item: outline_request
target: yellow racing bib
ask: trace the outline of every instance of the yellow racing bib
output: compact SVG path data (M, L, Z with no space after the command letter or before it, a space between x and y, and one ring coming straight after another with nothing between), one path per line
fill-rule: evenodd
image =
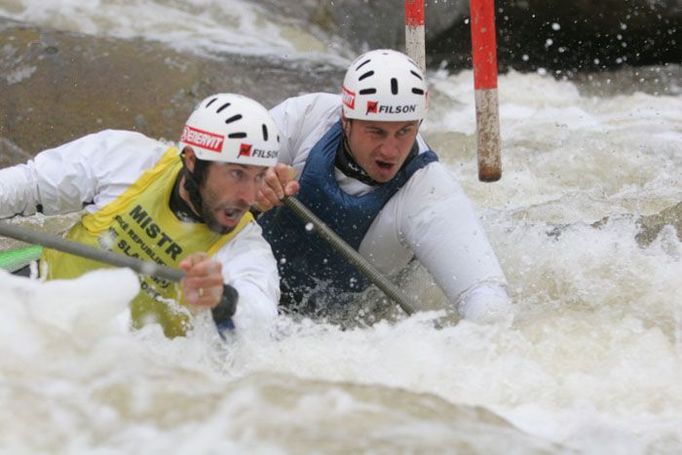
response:
M189 253L204 251L211 256L238 233L247 224L253 221L253 216L248 212L230 233L223 235L213 232L203 223L182 222L170 209L169 203L175 182L183 165L177 149L171 146L164 154L154 167L144 172L139 179L117 198L95 213L85 215L69 231L66 236L70 240L144 260L176 268ZM139 328L149 322L159 322L167 337L184 336L191 327L189 311L182 303L179 284L148 276L140 276L141 291L131 303L131 314L134 328ZM45 249L41 260L47 264L47 279L68 279L75 278L91 270L106 267L103 263L52 250Z

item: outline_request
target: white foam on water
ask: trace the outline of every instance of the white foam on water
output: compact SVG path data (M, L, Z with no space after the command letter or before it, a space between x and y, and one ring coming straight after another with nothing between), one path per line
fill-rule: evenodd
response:
M293 23L252 2L241 0L183 0L179 1L159 0L108 0L55 0L48 2L37 0L1 0L0 5L0 15L10 18L56 29L100 36L111 36L121 38L141 38L166 43L179 50L211 55L226 53L267 56L289 59L314 59L328 62L345 63L347 59L335 55L344 48L337 38L328 37L316 29L315 34L305 30L301 23Z
M421 313L392 325L383 321L371 327L346 330L317 322L281 318L272 332L241 333L222 346L206 317L190 337L166 340L157 326L130 333L125 324L126 305L139 287L133 273L126 271L98 271L73 281L42 283L0 273L2 296L2 387L4 398L0 438L7 448L37 450L58 446L80 454L98 446L124 452L131 450L160 451L176 448L181 454L202 448L292 450L301 437L313 444L308 428L291 422L292 415L303 422L318 423L329 439L337 438L327 425L340 425L350 436L360 432L352 422L362 419L376 448L390 441L390 447L431 447L433 441L462 442L453 422L471 406L482 406L509 420L517 429L488 415L467 415L465 422L485 427L501 449L510 437L536 436L525 448L549 441L586 452L645 453L658 447L680 447L682 393L678 385L682 379L679 299L660 299L660 295L680 296L680 242L668 237L645 250L627 240L633 233L630 224L615 222L598 231L586 226L571 227L554 239L532 226L521 225L504 253L524 254L535 249L535 260L513 259L519 270L508 278L516 284L517 320L512 326L481 326L464 321L435 330L434 321L441 313ZM388 423L420 432L399 439ZM642 270L656 271L645 277L637 273ZM425 411L436 407L438 417ZM274 436L276 427L286 436Z
M682 164L680 115L682 100L680 96L656 96L640 93L626 96L604 97L583 96L572 83L534 74L509 73L500 77L499 90L503 179L494 185L477 182L474 97L471 88L472 72L465 71L454 75L436 73L432 76L435 105L425 126L427 135L432 134L431 144L452 167L468 193L486 207L524 210L532 214L536 206L548 208L555 204L559 206L553 215L554 222L596 219L614 213L652 213L682 200L682 178L678 170ZM576 200L569 211L563 206L566 200Z

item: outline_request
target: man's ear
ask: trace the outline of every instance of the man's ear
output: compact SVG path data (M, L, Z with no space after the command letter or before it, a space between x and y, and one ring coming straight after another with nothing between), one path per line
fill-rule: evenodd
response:
M181 155L183 159L185 166L190 173L194 172L197 159L194 150L189 146L185 146L182 151Z

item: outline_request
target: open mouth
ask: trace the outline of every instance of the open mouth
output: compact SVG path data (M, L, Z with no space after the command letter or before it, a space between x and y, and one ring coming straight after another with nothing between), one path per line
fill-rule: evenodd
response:
M227 219L232 222L238 222L242 215L243 215L244 211L243 209L233 208L223 208L222 212Z
M394 164L389 162L381 161L376 161L377 166L382 169L388 170L392 168Z

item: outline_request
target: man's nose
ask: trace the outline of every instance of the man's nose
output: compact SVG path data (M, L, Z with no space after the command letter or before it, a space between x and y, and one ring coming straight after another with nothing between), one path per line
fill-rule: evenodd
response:
M388 158L392 158L400 154L400 143L397 138L388 135L382 143L381 151L383 155Z

